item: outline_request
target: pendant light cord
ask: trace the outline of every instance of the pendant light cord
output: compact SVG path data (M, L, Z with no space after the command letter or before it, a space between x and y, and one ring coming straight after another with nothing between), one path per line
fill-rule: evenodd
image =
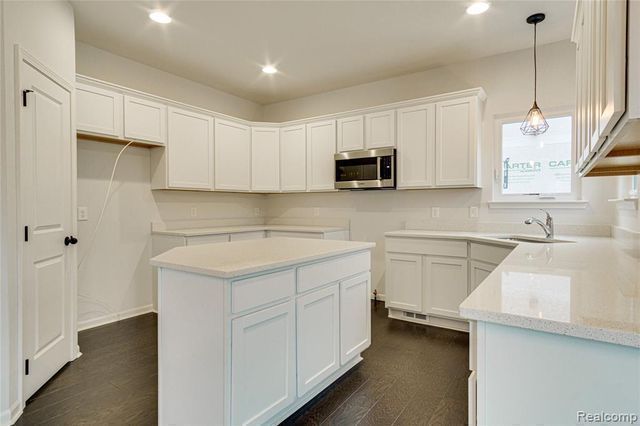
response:
M537 47L537 24L538 23L534 24L534 48L533 52L534 64L534 104L537 104L537 53L536 55Z

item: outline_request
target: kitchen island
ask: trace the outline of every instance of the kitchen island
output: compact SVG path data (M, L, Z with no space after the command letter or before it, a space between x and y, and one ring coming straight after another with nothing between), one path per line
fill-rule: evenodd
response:
M285 238L272 238L174 248L152 259L151 264L159 268L158 308L159 424L206 424L215 425L278 424L362 360L360 353L370 346L370 266L373 243Z

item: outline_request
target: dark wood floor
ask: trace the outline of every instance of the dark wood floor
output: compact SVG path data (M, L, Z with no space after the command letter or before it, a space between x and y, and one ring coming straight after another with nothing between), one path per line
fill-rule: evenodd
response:
M389 319L382 304L373 305L372 318L372 346L362 355L365 360L283 423L289 425L335 424L346 425L455 425L467 423L468 336L464 333L417 325ZM157 319L155 314L149 314L105 326L81 332L79 341L83 356L63 369L30 399L23 415L16 424L21 425L45 424L49 425L104 424L157 424Z

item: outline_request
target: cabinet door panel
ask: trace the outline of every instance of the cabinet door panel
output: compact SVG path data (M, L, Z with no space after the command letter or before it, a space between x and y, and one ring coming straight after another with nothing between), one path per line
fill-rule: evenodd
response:
M168 112L168 141L167 145L168 155L168 181L169 187L176 188L203 189L212 189L213 185L213 118L208 116L181 109L169 107Z
M436 186L472 186L476 184L477 150L477 98L465 98L463 99L441 102L436 105Z
M307 127L307 189L310 191L325 191L334 189L335 171L335 165L334 156L336 149L336 129L334 120L308 124Z
M166 143L167 111L166 105L146 99L143 99L125 95L124 98L124 137L127 138L153 142L161 144Z
M336 371L340 367L339 342L340 329L339 287L337 284L297 298L297 349L298 396L302 396Z
M496 265L489 263L473 260L469 262L470 271L470 275L469 288L468 290L469 294L475 290L491 273L496 267Z
M231 424L237 425L254 424L263 424L274 415L295 401L295 368L294 305L292 301L232 320L231 393Z
M340 283L340 331L341 363L344 364L370 346L371 342L370 315L371 315L370 304L370 273L365 273Z
M468 295L467 259L425 257L424 262L424 272L425 294L424 300L426 312L431 314L459 318L459 311L458 306Z
M279 129L275 128L260 128L254 127L251 131L251 163L252 169L251 178L252 182L251 189L255 191L267 191L276 192L280 190L280 152Z
M368 114L365 117L365 145L367 149L371 149L389 147L394 147L396 144L395 110Z
M423 271L423 257L420 255L407 254L387 253L386 264L386 289L387 293L386 306L407 311L422 312L422 307L423 281L422 277Z
M281 191L306 191L307 158L306 153L306 129L304 125L288 127L280 129L280 165Z
M357 116L338 119L337 124L337 136L338 152L342 152L355 150L364 149L364 133L363 116Z
M435 162L435 108L433 104L401 109L397 111L398 126L397 153L398 171L397 169L398 188L413 188L430 187L434 186Z
M250 180L251 136L249 127L235 122L215 119L215 189L226 190L248 191L250 188Z
M80 83L76 83L77 117L77 130L81 132L85 132L119 138L123 138L123 97L120 93Z

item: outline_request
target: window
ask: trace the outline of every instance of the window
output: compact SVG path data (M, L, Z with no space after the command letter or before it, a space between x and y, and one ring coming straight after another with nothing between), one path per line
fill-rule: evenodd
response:
M547 118L549 130L541 135L534 136L522 134L520 130L521 116L517 120L505 120L500 122L500 137L499 141L501 146L499 194L503 195L502 199L506 199L510 196L566 196L574 193L572 163L572 117L568 115Z

